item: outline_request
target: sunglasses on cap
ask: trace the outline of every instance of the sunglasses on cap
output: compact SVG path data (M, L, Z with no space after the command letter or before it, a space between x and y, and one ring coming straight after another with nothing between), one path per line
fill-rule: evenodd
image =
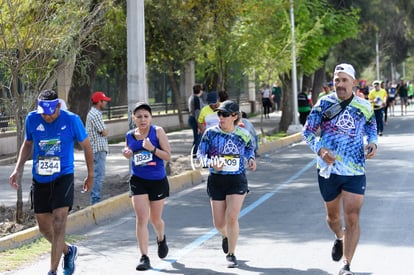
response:
M217 116L221 116L225 118L230 116L233 114L229 112L219 111L217 113Z

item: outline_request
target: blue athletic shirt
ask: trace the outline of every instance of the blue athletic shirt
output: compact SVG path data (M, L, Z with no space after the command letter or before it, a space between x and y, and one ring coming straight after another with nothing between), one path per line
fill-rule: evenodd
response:
M332 93L321 98L313 108L309 115L302 134L303 138L313 151L317 154L322 146L331 150L336 157L336 160L332 170L333 174L348 176L359 175L365 174L365 165L364 144L365 136L368 143L372 143L377 144L377 132L375 116L370 102L355 95L352 100L341 113L330 121L322 121L322 115L329 107L341 101L337 97L336 93ZM317 161L317 168L321 169L327 165L319 155ZM320 127L321 136L318 138L318 131Z
M30 112L26 118L25 123L25 139L33 142L34 146L32 174L37 183L48 183L63 175L74 173L74 144L75 140L82 142L89 136L79 116L68 111L60 110L59 116L51 123L48 123L35 111Z
M202 138L197 151L197 158L202 162L207 164L211 161L214 161L215 158L225 162L225 164L222 171L216 171L210 166L210 172L216 174L228 175L241 174L245 173L244 160L248 160L251 158L255 159L253 144L251 140L251 137L247 130L236 126L233 132L223 132L219 126L214 126L207 129Z
M132 165L131 166L131 174L144 179L151 180L158 180L166 178L166 173L163 160L142 147L143 140L137 140L133 134L135 130L134 129L127 132L126 137L126 142L129 149L133 151L133 155L131 158ZM159 148L159 143L158 139L156 135L156 130L155 126L151 125L147 138L148 137L153 145L157 148Z

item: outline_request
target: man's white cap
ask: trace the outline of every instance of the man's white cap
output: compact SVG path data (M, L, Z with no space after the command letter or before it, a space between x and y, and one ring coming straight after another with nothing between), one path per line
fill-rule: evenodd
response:
M345 73L352 77L353 79L357 79L355 77L355 70L352 65L344 63L342 64L340 64L335 67L334 74L335 75L341 72Z

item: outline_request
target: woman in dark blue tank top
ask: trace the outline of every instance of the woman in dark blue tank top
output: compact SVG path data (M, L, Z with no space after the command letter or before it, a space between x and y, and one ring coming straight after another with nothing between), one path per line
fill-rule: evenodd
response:
M150 268L150 261L148 257L148 240L149 238L148 225L149 220L157 234L158 254L159 258L165 258L168 253L168 248L165 235L165 224L162 218L162 213L166 198L169 196L169 185L164 165L164 161L169 161L171 157L171 150L167 135L162 127L151 125L152 117L151 107L147 103L138 102L135 107L132 114L132 118L137 128L127 131L126 138L126 144L122 152L125 157L131 160L131 176L129 184L130 190L130 194L136 217L136 235L141 257L136 269L139 270L146 270Z

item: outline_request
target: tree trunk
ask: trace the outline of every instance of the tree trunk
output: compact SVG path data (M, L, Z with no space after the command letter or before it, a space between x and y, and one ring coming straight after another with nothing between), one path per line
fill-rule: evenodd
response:
M293 105L292 103L293 99L291 75L286 73L282 75L281 74L280 79L282 83L282 101L281 99L282 105L282 114L281 119L279 125L279 131L282 132L287 132L289 125L292 123L293 119Z
M79 70L79 62L75 66L75 70L73 74L72 85L69 91L68 102L71 111L79 115L84 123L91 104L91 100L90 100L94 83L95 81L97 69L101 61L102 57L102 52L99 48L95 46L91 46L83 51L80 58L77 60L90 60L89 65L85 68Z
M325 71L323 67L319 69L314 73L313 91L312 96L312 100L314 104L316 103L319 95L326 80L325 77Z
M24 138L24 120L26 116L27 110L23 110L24 95L24 91L19 91L18 68L16 71L12 70L12 76L13 74L12 81L12 92L16 101L14 108L15 112L16 132L16 136L17 152L20 152L20 147L22 146ZM24 216L23 207L23 193L21 181L23 176L20 176L17 180L17 182L20 187L16 190L17 195L16 208L15 218L15 222L21 224L23 221Z
M309 89L313 87L313 82L311 77L306 75L303 75L302 85L302 89L305 88L307 88L307 91L309 91ZM299 90L298 93L300 92Z
M176 106L175 106L178 111L178 115L180 126L180 128L184 128L183 115L182 116L180 95L177 83L175 79L174 74L173 66L170 61L167 65L167 72L170 85L172 89L174 100Z

